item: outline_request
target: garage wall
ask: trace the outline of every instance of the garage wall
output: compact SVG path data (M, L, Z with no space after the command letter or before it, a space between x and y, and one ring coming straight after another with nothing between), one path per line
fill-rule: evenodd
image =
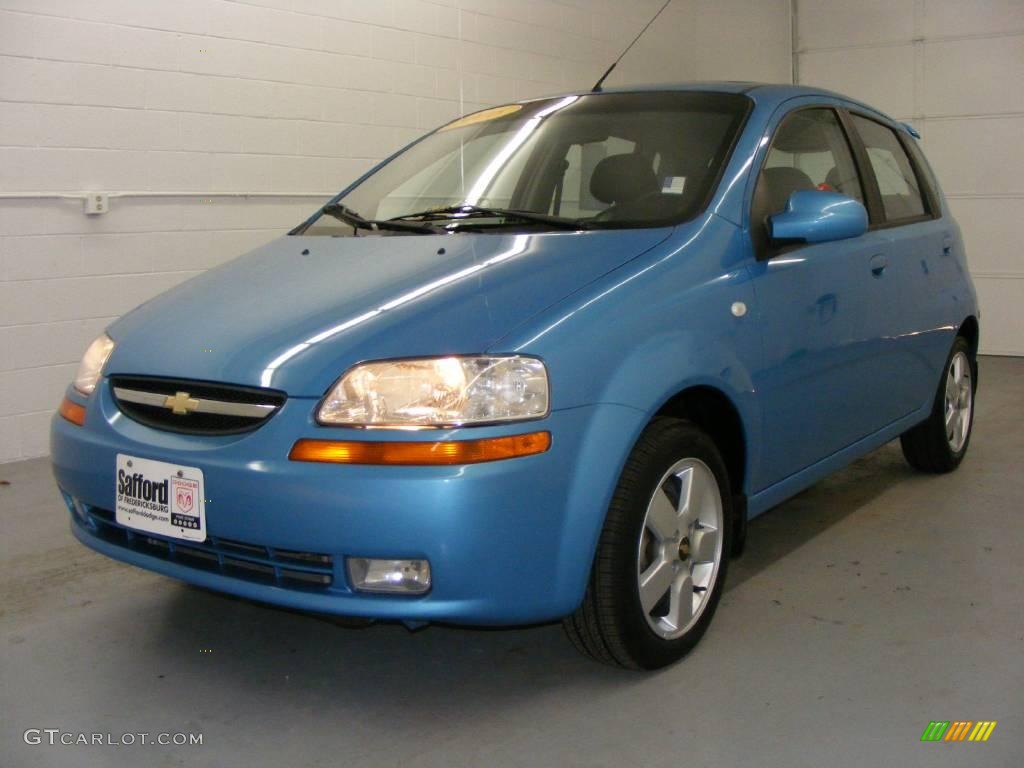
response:
M789 0L673 0L669 6L608 79L608 84L647 83L686 80L747 80L759 82L791 83L792 50ZM623 2L612 5L626 12L623 20L630 19L630 23L620 23L618 40L625 46L663 2L655 0L651 2ZM617 30L611 29L606 32L610 37Z
M0 462L46 454L48 421L88 342L115 317L172 285L283 233L331 193L389 153L438 123L481 106L590 86L661 4L661 0L298 0L0 0ZM789 78L788 0L676 1L670 15L620 66L610 83L704 78ZM80 199L23 197L50 192L76 196L88 191L182 193L171 197L111 197L109 213L86 217ZM775 42L739 47L742 36L759 29ZM214 193L259 193L261 197L227 197Z
M1024 257L1019 238L1020 222L1024 220L1024 156L1020 138L1024 130L1024 0L870 0L853 4L839 0L796 0L798 82L828 87L864 100L917 127L965 238L971 269L983 309L981 351L994 354L1024 355Z

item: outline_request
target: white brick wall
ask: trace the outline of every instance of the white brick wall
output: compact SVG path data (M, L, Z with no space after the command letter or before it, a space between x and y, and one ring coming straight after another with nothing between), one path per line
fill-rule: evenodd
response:
M1018 226L1024 215L1024 156L1019 145L1024 123L1024 0L873 0L853 5L843 0L800 0L798 7L799 81L832 88L860 98L915 126L921 133L925 150L962 229L971 270L982 309L981 352L1024 356L1024 265L1019 244Z
M660 5L658 0L50 0L0 0L0 193L114 191L190 191L193 197L112 199L109 214L86 218L78 200L0 200L0 462L47 453L47 423L89 340L131 305L280 234L311 211L317 201L297 194L335 191L376 161L438 123L485 105L589 86ZM608 82L730 78L785 80L789 75L788 0L675 0L656 37L640 43ZM273 192L275 198L202 198L210 192ZM739 43L753 30L758 44Z

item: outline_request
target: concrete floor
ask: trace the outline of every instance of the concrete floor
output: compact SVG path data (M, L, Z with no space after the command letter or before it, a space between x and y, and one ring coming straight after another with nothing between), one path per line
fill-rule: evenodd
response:
M604 667L578 657L557 626L501 631L474 631L434 627L412 635L397 625L348 630L318 619L206 593L96 556L73 541L45 459L0 466L0 551L0 766L379 766L740 766L1019 766L1024 764L1024 472L1024 359L986 358L982 362L976 429L969 456L959 471L943 478L917 475L905 465L895 442L751 523L747 555L734 563L725 597L706 639L686 661L658 674L637 674ZM202 732L203 746L28 746L21 739L25 729L50 727L67 732ZM929 720L998 720L989 743L919 743Z

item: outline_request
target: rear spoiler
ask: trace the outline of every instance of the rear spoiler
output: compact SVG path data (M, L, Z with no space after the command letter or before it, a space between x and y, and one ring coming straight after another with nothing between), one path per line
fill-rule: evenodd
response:
M910 124L905 122L899 124L912 136L916 139L920 140L921 136L919 132Z

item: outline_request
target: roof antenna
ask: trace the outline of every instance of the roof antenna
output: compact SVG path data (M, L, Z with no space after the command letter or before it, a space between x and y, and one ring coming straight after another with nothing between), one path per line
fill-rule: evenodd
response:
M626 48L604 73L594 86L592 92L601 92L603 83L626 54L668 6L673 0L667 0L653 17L649 21Z

